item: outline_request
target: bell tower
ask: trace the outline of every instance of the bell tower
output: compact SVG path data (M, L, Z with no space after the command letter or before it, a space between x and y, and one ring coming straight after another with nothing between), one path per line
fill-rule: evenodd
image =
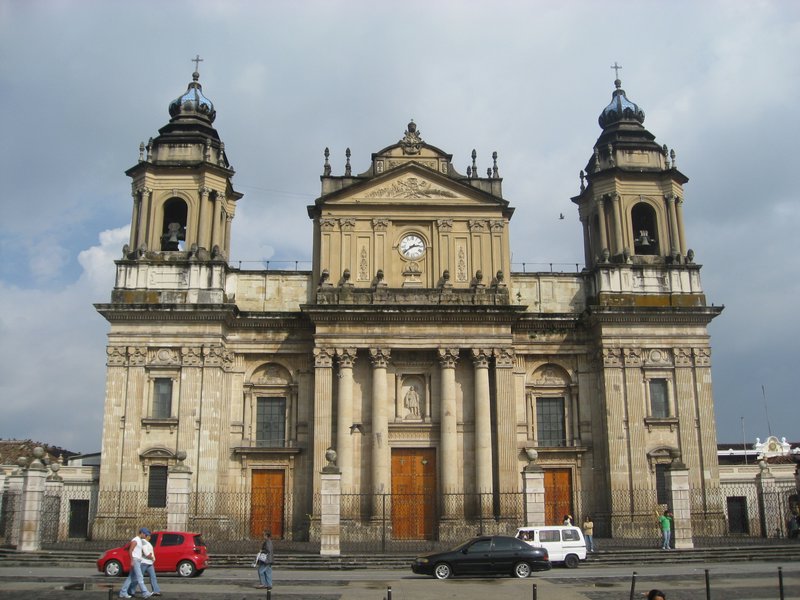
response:
M159 136L139 145L139 163L125 172L132 180L133 208L129 250L142 255L148 252L166 253L183 252L200 259L206 257L225 260L229 257L231 223L235 213L235 204L243 195L233 190L231 180L235 172L228 161L223 143L213 125L216 115L213 104L203 93L196 69L186 91L169 104L170 122L159 130ZM198 64L202 59L198 57L193 60Z
M676 168L675 151L657 143L654 135L643 126L645 114L639 106L628 99L617 77L611 101L603 110L598 119L602 132L594 145L592 154L584 170L580 172L580 193L571 199L578 207L583 230L586 269L591 274L590 303L608 306L705 306L706 300L700 281L700 265L694 264L694 251L687 247L683 219L684 185L689 179Z
M589 270L600 264L681 264L692 261L693 252L686 247L682 217L683 185L689 179L676 168L675 152L657 144L654 135L644 128L644 110L628 99L617 78L611 101L598 118L602 130L585 170L580 172L581 182L580 194L572 199L578 206L584 233L585 262Z

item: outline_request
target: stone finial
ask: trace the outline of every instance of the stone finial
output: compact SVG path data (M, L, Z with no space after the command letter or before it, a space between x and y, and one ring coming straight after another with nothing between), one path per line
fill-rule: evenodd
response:
M176 459L176 464L170 468L170 472L189 472L190 470L188 466L184 462L187 457L187 453L183 450L178 450L175 455Z
M499 178L499 171L497 163L498 154L496 150L492 154L493 163L492 172L492 177L495 178Z
M32 452L34 459L30 462L29 469L38 470L44 470L45 466L42 461L45 455L45 450L40 446L36 446Z
M476 162L477 153L475 149L473 149L471 154L472 162L472 175L477 178L477 174L478 172Z
M351 176L351 166L350 161L351 153L350 148L347 148L345 153L346 155L345 176L347 177Z
M48 478L48 480L53 481L62 481L63 479L58 473L61 467L60 461L53 461L49 466L52 474Z
M468 178L472 178L472 167L470 166L468 166L466 170L467 176Z
M580 183L580 190L581 192L585 190L586 189L585 180L586 176L584 171L582 169L579 173Z
M146 148L146 161L151 163L152 159L153 139L152 137L151 137L148 141Z
M144 158L145 146L144 142L142 141L139 146L139 155L138 162L144 162Z
M674 149L671 149L670 152L671 166L672 168L676 168L676 154Z
M329 161L330 152L327 146L324 150L324 159L323 176L331 176L331 167Z
M322 273L321 271L318 287L328 287L332 285L330 281L329 282L330 277L330 273L327 269L323 269Z
M343 287L352 286L351 278L351 274L350 269L345 268L343 272L338 286Z

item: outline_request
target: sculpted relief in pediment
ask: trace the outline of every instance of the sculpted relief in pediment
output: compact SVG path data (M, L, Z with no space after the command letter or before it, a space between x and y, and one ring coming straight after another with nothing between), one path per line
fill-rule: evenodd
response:
M381 186L369 191L366 195L367 198L457 198L460 196L451 191L418 177L409 176L395 180L383 186Z

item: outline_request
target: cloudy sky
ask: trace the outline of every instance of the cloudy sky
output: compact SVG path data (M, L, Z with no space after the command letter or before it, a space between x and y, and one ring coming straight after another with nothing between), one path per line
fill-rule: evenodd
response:
M168 121L167 104L186 89L198 53L204 93L216 104L218 129L237 172L233 185L244 194L233 225L232 260L257 262L311 259L311 227L305 208L318 194L324 147L330 147L334 174L342 174L348 146L355 172L366 170L371 153L399 140L412 117L425 141L453 154L458 170L465 171L474 147L483 173L497 150L505 197L516 207L511 231L514 266L583 263L581 229L572 197L599 130L596 118L612 97L615 60L628 97L645 109L647 128L677 153L677 165L690 179L684 193L688 245L695 250L709 302L727 307L711 326L718 439L735 443L772 434L800 441L794 370L800 365L800 323L794 303L800 296L800 253L796 244L800 205L795 191L800 127L800 3L756 1L415 1L161 2L0 0L0 183L0 438L29 438L87 452L100 449L107 324L92 305L110 300L114 265L128 236L131 211L130 183L123 171L137 163L138 147Z

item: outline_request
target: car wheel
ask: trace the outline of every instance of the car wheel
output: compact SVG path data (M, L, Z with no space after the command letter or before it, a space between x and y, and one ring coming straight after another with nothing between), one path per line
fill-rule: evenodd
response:
M104 575L111 577L115 577L123 575L122 565L119 561L115 560L109 560L104 566Z
M448 564L444 563L440 563L434 566L434 576L438 579L442 580L450 578L452 575L452 569Z
M574 554L570 554L565 557L565 566L570 569L578 567L579 563L579 559L577 555Z
M191 561L185 560L179 563L177 567L177 573L182 577L191 577L195 574L196 570L195 565Z
M514 566L513 575L518 578L525 578L531 575L531 569L530 565L526 562L519 562Z

